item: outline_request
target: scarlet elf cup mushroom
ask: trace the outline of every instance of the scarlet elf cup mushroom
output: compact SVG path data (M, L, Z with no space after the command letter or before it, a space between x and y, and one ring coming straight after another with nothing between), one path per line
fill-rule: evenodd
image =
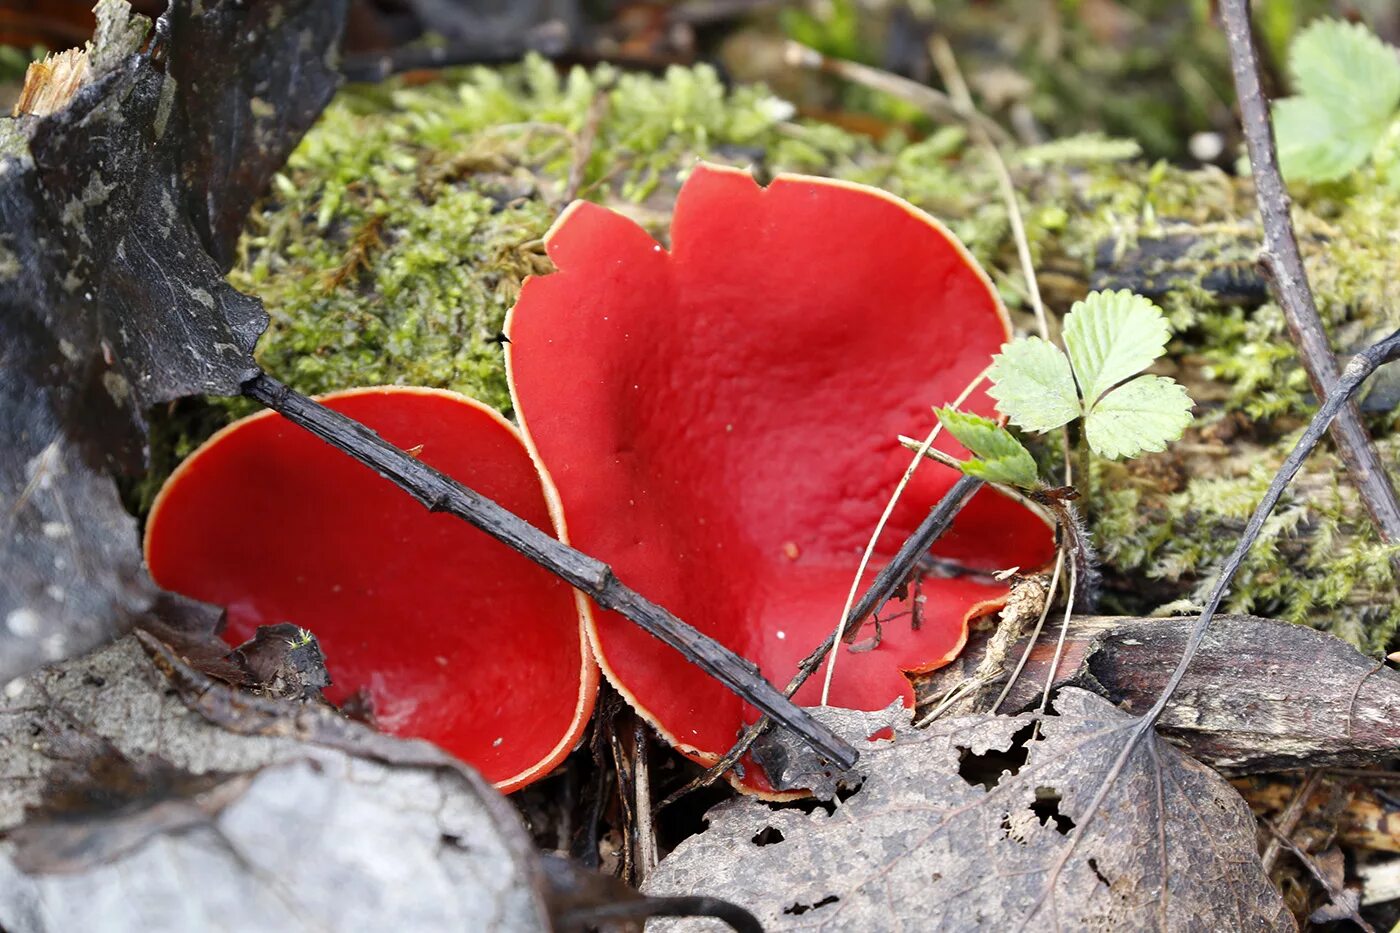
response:
M469 762L504 791L518 788L548 773L573 748L592 711L598 675L581 628L582 600L567 584L483 533L448 515L434 514L360 464L272 412L262 412L228 426L183 463L161 490L147 523L146 556L155 581L167 588L228 608L228 639L237 645L263 624L290 621L313 631L321 641L334 682L326 696L339 702L360 688L367 689L378 725L390 732L429 739ZM325 395L324 404L361 422L421 459L495 500L539 528L555 530L559 505L547 478L537 472L514 427L492 409L452 392L387 386Z
M763 189L741 171L704 165L694 169L677 202L668 251L623 216L581 201L566 211L545 239L558 272L528 280L508 320L507 368L523 439L497 413L453 393L401 388L359 389L326 396L324 401L501 504L610 564L620 578L758 665L778 684L836 624L869 533L908 460L897 437L927 430L934 406L958 396L1010 335L1007 317L983 272L941 224L875 188L785 175ZM620 616L597 610L551 575L451 516L431 514L368 470L270 412L225 428L184 463L163 489L148 520L147 555L154 578L165 587L229 607L230 640L242 641L260 624L292 620L320 636L334 680L332 700L367 688L382 728L435 741L509 791L545 774L575 744L591 711L597 679L588 644L617 688L678 750L703 763L715 761L757 714L717 682ZM835 705L874 710L914 695L905 674L939 667L962 649L969 619L1001 604L1007 589L985 573L1010 566L1038 568L1054 554L1051 532L1039 516L986 489L967 506L933 552L966 572L925 578L918 628L893 604L874 650L842 654L829 699ZM887 527L876 558L888 557L956 479L950 470L928 466L915 476ZM750 792L772 792L762 769L750 764L735 784ZM992 402L978 391L964 408L990 415ZM796 698L815 704L820 686L812 682Z
M545 238L558 272L527 280L507 322L507 365L515 408L528 448L559 489L571 544L609 563L620 578L759 666L769 681L785 683L803 657L835 627L864 546L909 458L896 438L926 432L932 406L956 398L1010 336L1009 320L985 274L946 228L910 205L876 189L818 178L781 176L764 189L743 171L701 164L691 174L677 200L668 251L629 219L591 203L575 202ZM619 615L590 607L589 631L600 666L622 694L680 751L705 764L722 755L757 712ZM999 605L1007 588L978 574L926 578L921 626L900 619L885 625L877 648L841 656L828 700L838 706L873 710L914 694L905 674L940 667L962 649L969 619ZM1053 555L1052 533L1040 517L989 488L975 496L933 553L973 571L1042 567ZM890 555L957 478L947 468L922 468L887 525L876 556ZM749 766L738 782L760 794L772 790L761 770ZM963 409L990 415L993 403L979 390ZM796 695L799 703L818 703L821 685L813 681ZM940 442L950 453L965 453L950 439ZM891 604L886 617L911 608Z

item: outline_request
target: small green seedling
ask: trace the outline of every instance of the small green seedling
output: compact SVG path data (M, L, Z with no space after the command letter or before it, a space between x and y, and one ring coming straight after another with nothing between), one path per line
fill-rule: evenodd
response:
M1039 337L1020 338L1005 344L988 371L989 393L1012 425L1042 434L1082 417L1086 442L1095 453L1113 459L1133 457L1145 451L1162 451L1168 442L1179 439L1190 422L1193 403L1182 386L1170 378L1142 372L1164 353L1170 331L1162 311L1148 299L1126 291L1094 292L1074 304L1064 321L1063 338L1067 352ZM943 426L975 456L961 465L965 473L990 481L1029 488L1039 485L1033 460L1022 444L1006 429L987 419L946 408L937 411Z
M1287 179L1308 182L1326 182L1341 179L1367 162L1400 113L1400 60L1397 51L1360 24L1325 19L1314 22L1294 39L1289 48L1289 70L1297 95L1274 102L1274 118L1281 170Z

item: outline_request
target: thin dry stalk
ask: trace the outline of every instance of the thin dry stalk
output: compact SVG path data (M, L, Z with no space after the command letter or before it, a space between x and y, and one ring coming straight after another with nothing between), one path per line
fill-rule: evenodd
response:
M1064 551L1062 547L1057 552L1056 560L1047 594L1046 601L1037 623L1032 632L1028 643L1011 675L990 710L991 714L996 714L1019 678L1039 637L1050 610L1064 564Z
M1335 390L1339 374L1337 360L1322 324L1302 260L1290 214L1291 202L1279 168L1268 102L1263 92L1247 0L1220 0L1219 9L1228 41L1232 69L1263 229L1264 245L1259 260L1287 322L1288 330L1316 395L1321 402ZM1332 424L1331 435L1348 472L1381 537L1388 544L1400 543L1400 503L1384 466L1360 418L1358 406L1349 403ZM1393 561L1400 570L1400 556Z

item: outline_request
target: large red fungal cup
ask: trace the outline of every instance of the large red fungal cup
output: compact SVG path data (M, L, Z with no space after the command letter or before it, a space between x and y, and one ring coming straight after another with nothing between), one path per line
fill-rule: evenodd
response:
M598 677L581 623L583 600L569 585L456 517L433 513L369 469L273 412L261 412L223 429L184 462L161 490L147 522L146 553L152 576L163 587L228 608L228 640L237 645L262 625L288 621L313 631L322 644L333 681L326 695L337 702L366 689L379 727L391 733L428 739L472 764L504 791L518 788L548 773L575 745L592 712ZM537 472L514 427L491 408L452 392L387 386L329 394L321 400L544 530L555 532L560 518L557 497L547 479Z

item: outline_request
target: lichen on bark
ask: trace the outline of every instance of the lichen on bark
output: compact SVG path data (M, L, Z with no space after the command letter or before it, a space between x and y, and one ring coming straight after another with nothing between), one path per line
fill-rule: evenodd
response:
M272 374L309 393L380 382L455 388L509 411L498 333L525 276L550 270L541 239L564 205L573 178L580 196L623 210L660 237L679 183L698 158L751 167L762 181L783 170L825 175L882 186L946 221L987 269L1022 327L1026 291L992 165L958 127L942 127L916 140L895 132L878 141L794 116L791 107L758 85L727 89L705 65L649 77L602 67L563 74L535 58L510 69L462 69L419 84L406 80L345 90L298 149L247 226L232 282L265 300L273 322L258 355ZM1176 333L1163 369L1187 383L1198 402L1196 426L1179 445L1130 464L1096 462L1090 474L1086 511L1106 560L1105 607L1135 613L1182 606L1206 587L1267 478L1316 404L1254 263L1258 231L1250 182L1214 167L1191 169L1139 159L1131 142L1083 136L1008 153L1041 283L1053 312L1062 313L1090 287L1129 287L1150 294L1167 309ZM1317 454L1234 588L1229 609L1279 615L1331 630L1372 651L1386 647L1400 624L1393 572L1334 456ZM1298 191L1297 219L1319 304L1340 353L1400 324L1400 190L1380 164L1336 185ZM1400 460L1394 380L1372 392L1369 419L1389 464Z

